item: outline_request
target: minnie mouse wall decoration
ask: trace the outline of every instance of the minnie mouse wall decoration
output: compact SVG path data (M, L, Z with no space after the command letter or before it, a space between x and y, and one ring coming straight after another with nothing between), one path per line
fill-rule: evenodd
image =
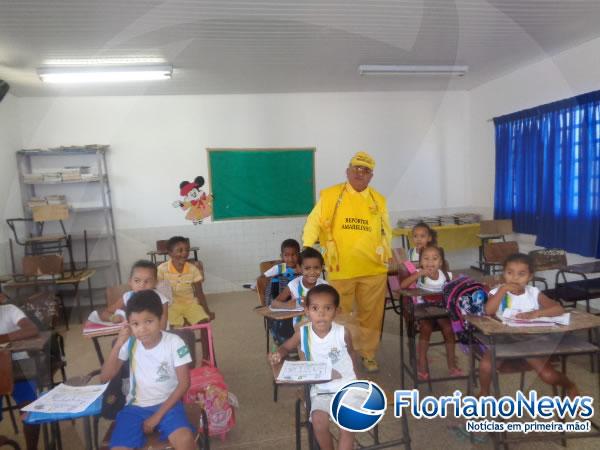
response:
M202 223L202 220L212 214L212 206L213 196L208 194L201 189L205 182L204 178L202 176L198 176L192 182L188 181L182 181L180 184L180 195L184 199L173 202L173 207L187 211L185 218L187 220L191 220L194 225L198 225Z

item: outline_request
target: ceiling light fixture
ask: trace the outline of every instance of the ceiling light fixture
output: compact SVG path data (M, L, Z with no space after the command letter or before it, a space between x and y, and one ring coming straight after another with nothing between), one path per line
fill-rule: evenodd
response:
M360 75L447 75L464 76L468 71L468 66L464 65L360 65L358 69Z
M109 66L76 66L42 67L38 68L37 72L42 82L53 83L87 83L137 81L164 80L171 78L173 69L171 65L140 65L118 66L111 65Z

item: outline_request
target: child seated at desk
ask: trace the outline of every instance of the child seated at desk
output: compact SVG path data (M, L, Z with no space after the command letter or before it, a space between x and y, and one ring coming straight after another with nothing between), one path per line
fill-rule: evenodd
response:
M292 280L270 305L274 308L295 308L304 307L304 300L309 290L318 285L327 284L327 282L321 277L324 264L324 259L320 252L309 246L301 252L299 256L299 261L302 275ZM294 326L301 322L303 316L298 316L293 319Z
M519 311L515 317L522 319L531 319L539 317L550 317L562 315L564 311L562 305L547 297L536 287L528 285L534 275L533 262L529 256L520 253L509 256L504 263L503 276L505 283L490 291L488 300L485 306L486 314L501 316L506 309L511 309ZM529 367L537 372L538 376L546 383L555 386L564 387L568 396L573 397L578 395L577 386L564 374L554 369L549 360L544 358L527 358L525 360ZM490 388L492 373L491 353L488 349L481 358L479 367L480 385L480 396L486 396L490 394Z
M39 332L35 324L17 307L11 304L5 304L6 298L4 294L0 293L0 344L5 344L13 341L31 338L37 336ZM21 408L37 399L37 389L34 381L22 380L24 381L15 381L13 389L12 396L17 406ZM39 425L30 425L23 423L24 432L27 450L36 450L39 436ZM29 357L26 352L17 352L12 354L12 360L24 359ZM0 397L0 420L2 420L2 397ZM6 375L0 372L0 376L5 377Z
M300 275L300 267L298 261L300 250L300 244L294 239L286 239L281 244L281 258L283 263L275 265L263 273L263 276L272 278L265 288L265 300L268 306L272 306L273 300L287 287L288 283ZM293 335L293 326L291 318L283 320L273 320L269 322L270 332L276 345L280 345Z
M298 349L300 354L300 359L320 362L331 361L333 381L312 385L310 395L311 405L310 418L319 447L323 450L334 450L332 435L329 430L329 419L330 405L336 392L347 383L356 379L356 366L350 332L345 327L334 322L340 299L339 295L335 288L327 284L314 287L308 291L305 301L305 312L311 322L300 326L293 336L287 341L275 352L270 355L271 364L279 364L289 353ZM338 450L348 450L353 448L353 433L340 428Z
M190 250L189 242L185 237L175 236L168 239L167 246L169 260L158 266L158 281L167 281L171 288L173 297L172 303L169 307L169 323L173 326L182 327L186 322L190 325L209 321L214 318L214 314L209 310L202 288L203 274L197 266L188 261Z
M420 260L420 255L423 249L427 246L437 246L437 232L424 222L418 222L412 229L412 239L414 247L408 249L407 260L415 265L418 265Z
M189 364L192 360L189 349L179 336L161 330L160 321L163 310L160 298L157 293L151 290L145 290L134 293L126 308L127 325L122 328L107 360L103 366L100 377L103 383L108 382L119 373L124 363L128 363L131 375L127 406L118 413L110 444L110 449L130 449L144 447L146 439L144 433L151 433L157 427L163 441L167 439L176 450L195 449L193 430L185 414L182 399L190 385Z
M124 293L120 299L111 305L108 306L99 312L100 319L108 322L119 323L125 321L125 309L128 301L135 292L150 289L154 290L160 297L163 309L163 314L161 318L161 329L165 330L168 329L168 306L170 302L169 298L156 289L158 282L156 265L150 261L146 260L139 260L133 264L130 272L129 283L130 291Z
M419 263L420 269L403 280L399 286L405 290L415 283L418 288L429 290L439 297L445 283L452 279L452 273L444 269L445 261L443 250L438 247L430 245L421 249ZM430 376L428 369L427 356L430 340L434 325L433 320L419 320L419 330L417 374L420 381L427 381ZM449 318L435 319L443 334L446 348L448 372L450 376L464 376L462 370L456 365L455 348L455 338ZM421 297L416 297L416 303L423 303L427 302Z

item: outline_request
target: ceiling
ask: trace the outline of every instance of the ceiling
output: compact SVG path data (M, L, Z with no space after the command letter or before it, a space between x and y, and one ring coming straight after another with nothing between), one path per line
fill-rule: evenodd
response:
M342 91L469 89L523 65L600 36L600 0L552 0L251 0L0 0L0 77L11 83L11 92L18 96L74 95L209 94ZM170 81L78 86L41 85L34 69L53 60L92 59L96 58L160 59L174 65L174 75ZM460 79L441 76L359 76L358 64L464 64L470 67L469 73Z

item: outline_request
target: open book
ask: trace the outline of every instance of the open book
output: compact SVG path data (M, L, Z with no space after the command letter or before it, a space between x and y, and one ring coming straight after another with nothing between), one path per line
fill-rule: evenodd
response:
M570 313L565 313L559 316L547 317L542 317L531 319L524 319L515 317L520 313L525 312L515 309L507 308L509 309L504 310L502 316L502 322L508 326L519 327L544 327L560 325L567 326L570 322Z

